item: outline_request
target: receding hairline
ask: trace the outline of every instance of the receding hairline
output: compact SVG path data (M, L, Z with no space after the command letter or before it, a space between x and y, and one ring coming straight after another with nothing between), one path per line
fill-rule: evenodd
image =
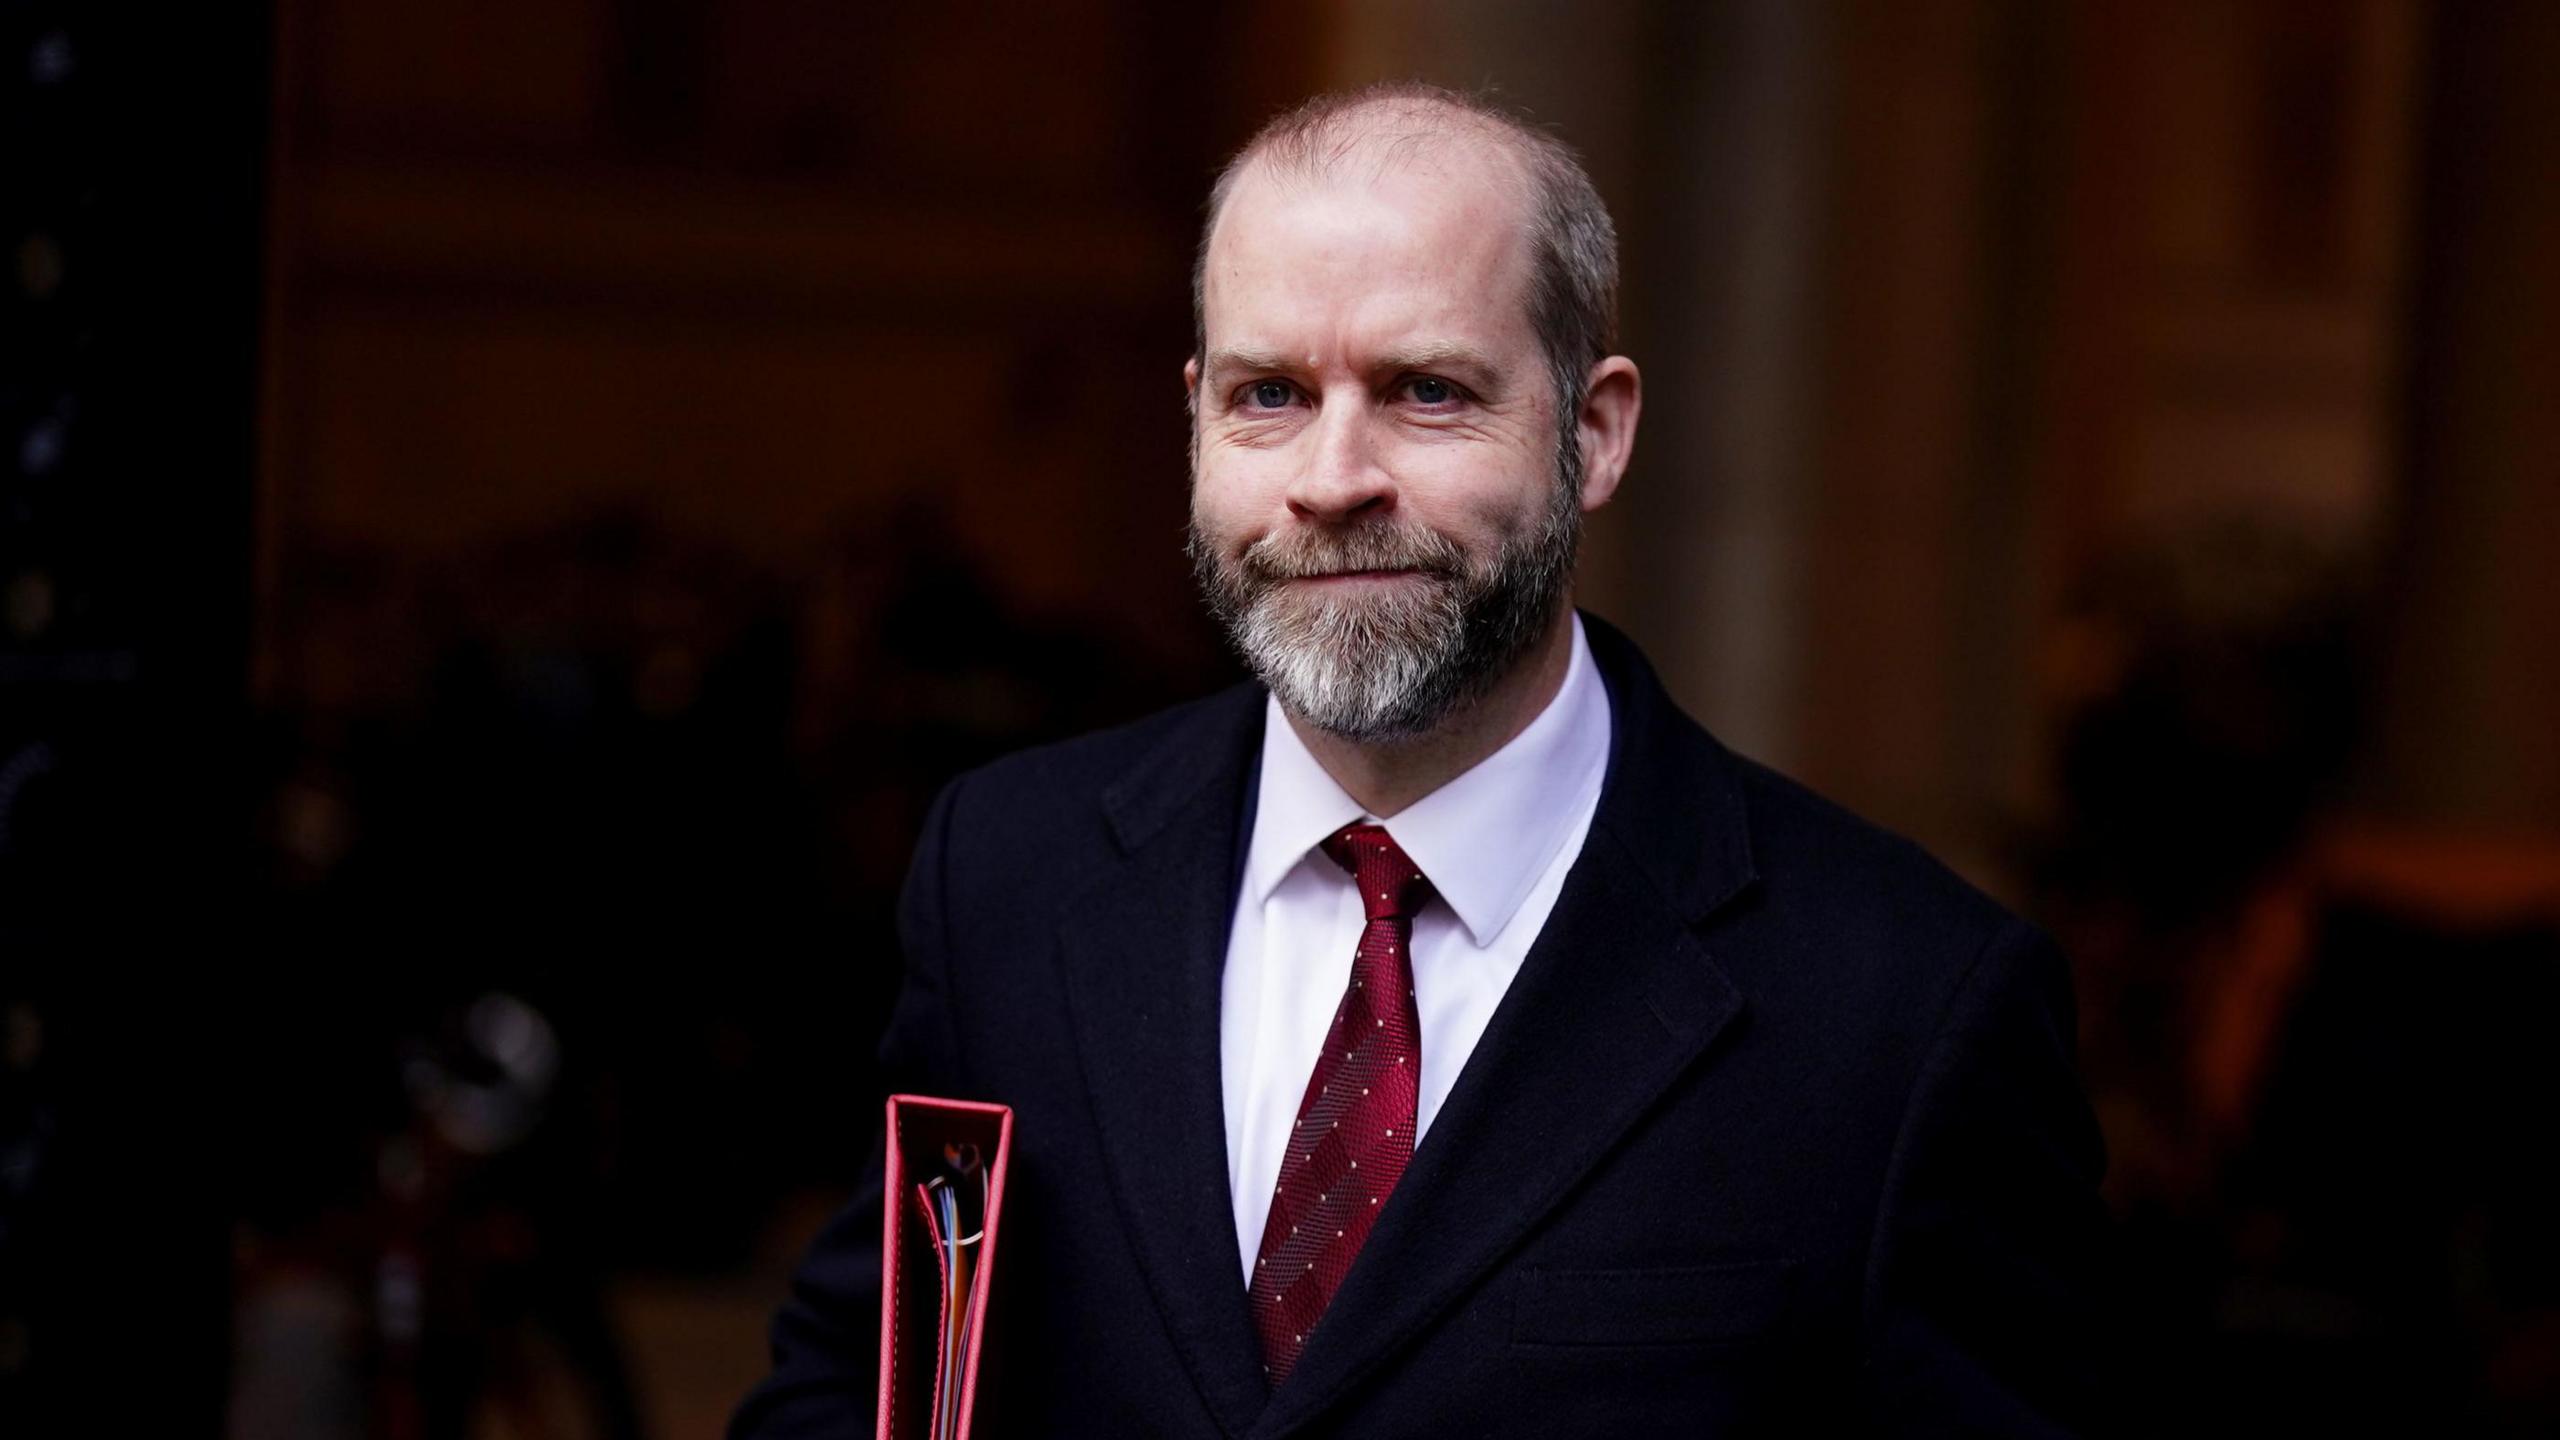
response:
M1209 260L1235 187L1249 176L1321 183L1366 158L1373 176L1429 165L1454 175L1464 167L1450 157L1465 154L1483 178L1516 207L1518 231L1528 250L1527 309L1548 363L1561 415L1579 412L1589 368L1615 350L1617 330L1618 259L1615 226L1580 158L1564 139L1486 95L1464 93L1416 81L1396 81L1317 96L1266 123L1220 171L1210 193L1191 269L1193 363L1206 360Z
M1253 177L1316 183L1361 179L1374 182L1394 172L1443 161L1425 148L1452 138L1482 142L1483 152L1498 156L1502 184L1523 211L1524 231L1537 186L1530 152L1545 138L1518 120L1469 103L1464 97L1428 87L1391 86L1356 92L1308 120L1260 136L1233 159L1210 192L1204 237L1213 237L1236 187Z

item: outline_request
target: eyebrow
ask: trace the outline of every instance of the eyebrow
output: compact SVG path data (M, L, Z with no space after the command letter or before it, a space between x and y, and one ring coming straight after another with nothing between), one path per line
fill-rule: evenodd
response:
M1373 368L1380 373L1400 373L1417 370L1461 370L1480 382L1489 382L1496 374L1495 367L1483 351L1462 341L1429 341L1381 356ZM1202 368L1204 377L1219 378L1238 372L1298 374L1307 366L1283 351L1247 347L1213 350Z
M1386 371L1436 370L1455 369L1471 371L1480 378L1491 378L1495 368L1489 358L1476 347L1457 341L1435 341L1425 343L1408 350L1393 352L1382 358L1379 368Z
M1296 362L1280 351L1248 348L1231 348L1212 351L1205 362L1202 371L1204 377L1220 377L1238 371L1250 373L1297 373L1305 368L1302 363Z

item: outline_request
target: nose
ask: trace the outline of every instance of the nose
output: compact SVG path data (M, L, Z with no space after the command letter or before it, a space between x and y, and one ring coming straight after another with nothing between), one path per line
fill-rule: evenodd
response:
M1393 508L1395 485L1378 452L1375 418L1361 398L1344 397L1322 406L1305 436L1304 462L1291 481L1286 498L1293 515L1304 522L1333 524Z

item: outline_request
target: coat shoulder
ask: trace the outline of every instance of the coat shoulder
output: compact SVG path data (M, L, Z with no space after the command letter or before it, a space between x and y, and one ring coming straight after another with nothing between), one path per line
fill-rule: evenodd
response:
M1236 764L1242 745L1257 740L1262 691L1246 683L1120 725L1013 752L962 774L947 787L953 848L974 858L1054 866L1108 846L1110 809L1132 784L1144 789L1199 781Z
M1764 914L1783 920L1821 952L1881 973L1873 977L1896 988L1938 989L1958 981L1970 964L2004 934L2033 929L1998 901L1911 839L1873 822L1764 765L1737 757Z

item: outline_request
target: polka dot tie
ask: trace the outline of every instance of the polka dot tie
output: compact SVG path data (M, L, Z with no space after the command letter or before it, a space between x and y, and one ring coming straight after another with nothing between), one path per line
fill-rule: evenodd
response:
M1324 842L1323 853L1353 876L1367 917L1346 990L1314 1066L1285 1152L1250 1288L1250 1303L1273 1384L1286 1380L1412 1154L1421 1041L1409 955L1412 916L1433 894L1430 883L1380 826L1354 824Z

